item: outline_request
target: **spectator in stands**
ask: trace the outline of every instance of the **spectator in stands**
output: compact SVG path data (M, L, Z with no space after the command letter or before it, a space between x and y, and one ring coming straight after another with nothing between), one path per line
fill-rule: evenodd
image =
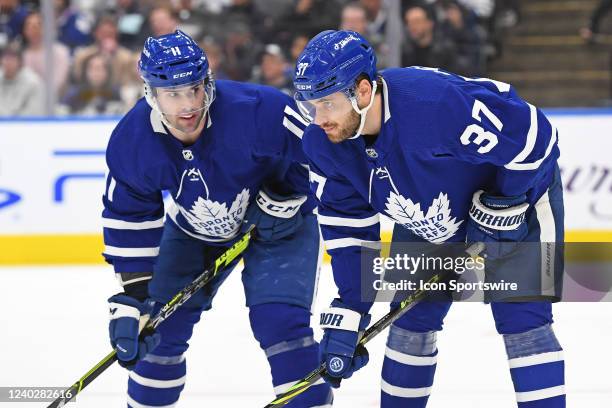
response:
M457 0L461 5L472 11L481 19L485 21L491 18L493 14L496 4L496 0Z
M458 73L467 74L471 71L471 67L465 63L465 59L459 57L456 44L449 38L437 27L434 17L432 8L424 6L414 6L407 9L404 16L407 35L403 50L402 61L402 66L410 66L414 65L432 67L436 67Z
M472 76L482 76L486 70L485 67L486 59L482 52L482 46L486 38L486 34L481 27L478 26L475 18L475 14L459 4L456 0L438 0L438 14L442 20L440 25L444 35L453 41L457 48L457 52L455 64L464 67L464 74Z
M260 59L259 71L251 81L258 83L271 86L280 90L288 95L293 96L292 73L291 68L288 64L280 46L276 44L268 44L265 47Z
M91 33L94 22L93 16L83 13L72 7L70 0L54 0L57 29L57 39L66 46L73 52L77 47L91 44L93 40Z
M193 0L177 0L175 3L175 12L178 17L178 24L180 29L197 41L201 40L205 34L209 33L209 24L214 22L218 18L212 18L210 14L205 12L203 8L195 5Z
M367 24L367 37L374 46L376 50L378 61L380 67L396 67L400 65L401 61L401 51L403 36L403 27L401 17L401 7L400 0L360 0L360 3L364 8L366 12Z
M90 46L76 50L74 61L74 78L83 78L83 73L84 61L95 54L104 54L111 63L112 70L113 84L119 86L127 84L133 77L133 71L136 70L136 56L129 50L118 43L118 33L116 21L114 17L109 15L102 15L96 24L94 32L95 43Z
M83 63L83 72L77 83L70 87L63 98L62 103L67 106L71 114L93 115L100 114L118 114L123 113L124 106L121 100L118 86L114 85L110 60L106 54L101 53L98 53L87 56Z
M310 37L304 34L297 34L292 39L290 47L291 65L294 66L297 59L304 49L309 41Z
M601 21L605 15L612 11L612 0L600 0L600 2L591 15L589 27L581 28L580 33L581 37L586 41L590 43L594 43L597 42L599 31L600 33L600 25Z
M52 56L52 61L47 61L43 44L42 27L42 15L38 12L34 12L28 15L24 23L23 34L26 46L23 55L24 66L28 67L38 74L41 79L46 80L45 76L46 64L53 63L53 84L57 94L62 92L67 82L70 69L71 58L69 48L58 42L53 43Z
M255 38L259 41L265 41L270 30L272 22L270 18L262 14L256 4L251 0L230 0L228 5L224 8L222 13L219 18L231 27L232 25L237 24L246 25L253 36ZM223 34L222 32L218 32L217 35Z
M15 43L10 43L2 52L0 60L0 116L36 116L44 114L44 99L42 82L34 72L22 64L22 49Z
M119 36L119 43L125 47L133 51L140 50L145 39L145 32L146 21L145 17L147 12L139 0L115 0L111 6L107 3L107 8L102 9L101 13L106 14L113 14L117 20L117 25Z
M263 48L261 44L253 35L249 27L246 23L239 20L235 20L226 22L227 31L225 35L224 47L226 60L225 68L228 75L232 80L245 81L251 78L253 69L256 65L260 54Z
M206 37L199 44L201 48L203 48L208 58L209 66L214 75L215 79L230 79L224 69L224 58L223 51L220 45L211 37Z
M19 0L0 0L0 49L5 47L12 41L21 35L24 21L29 11Z
M311 37L324 30L337 27L340 19L341 0L293 0L293 7L289 9L286 13L278 17L274 30L277 41L282 44L288 44L294 33L297 32L304 33Z
M153 7L150 11L148 16L148 20L151 36L156 37L167 34L172 33L177 29L179 20L175 11L169 3L163 2Z
M372 45L372 41L368 37L367 29L368 23L365 8L358 2L348 3L341 11L340 30L351 30L357 32L367 38Z

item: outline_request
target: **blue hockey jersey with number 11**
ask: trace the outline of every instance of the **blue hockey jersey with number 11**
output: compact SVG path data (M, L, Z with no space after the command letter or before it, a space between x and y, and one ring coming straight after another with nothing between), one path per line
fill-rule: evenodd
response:
M217 95L208 112L204 132L194 144L186 146L168 132L157 112L142 99L130 110L113 131L107 150L109 173L105 195L103 218L105 247L104 256L114 267L116 272L150 272L158 254L164 220L163 190L170 192L173 203L167 210L169 220L188 235L215 245L229 245L237 236L247 208L263 185L274 186L274 191L309 195L306 160L300 141L304 126L294 101L289 97L270 87L217 80ZM310 200L301 206L302 212L311 212L314 204Z
M550 184L558 155L557 131L539 110L519 98L510 84L483 78L470 79L429 68L411 67L385 70L381 73L383 80L381 129L374 143L368 147L361 136L334 145L319 127L312 125L306 129L302 142L310 163L311 187L318 200L319 221L327 249L332 258L334 274L342 299L356 305L359 298L360 243L375 242L380 240L379 212L411 231L416 237L433 243L464 241L468 213L474 192L481 190L504 196L526 195L531 209Z

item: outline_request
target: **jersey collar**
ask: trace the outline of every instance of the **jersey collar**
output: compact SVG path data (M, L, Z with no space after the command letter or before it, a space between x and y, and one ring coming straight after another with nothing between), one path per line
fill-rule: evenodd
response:
M383 111L384 115L383 118L383 122L386 123L391 117L391 113L389 107L388 86L384 78L382 76L381 78L383 91L382 89L383 95Z

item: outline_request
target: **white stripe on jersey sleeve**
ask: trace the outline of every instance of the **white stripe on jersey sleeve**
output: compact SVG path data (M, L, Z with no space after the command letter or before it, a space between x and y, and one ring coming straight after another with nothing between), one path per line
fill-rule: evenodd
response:
M302 139L304 131L297 126L295 124L285 117L283 119L283 125L299 138Z
M519 163L523 160L530 154L534 147L537 135L537 113L535 107L529 105L531 110L531 126L529 131L525 148L509 163L504 166L506 168L510 170L524 171L537 169L540 165L550 154L557 141L557 130L555 126L551 125L551 136L547 148L543 157L536 161L531 163Z
M110 202L114 201L113 200L114 191L116 187L116 180L112 177L111 177L108 190L108 194L107 197Z
M524 147L522 151L509 163L505 166L521 162L527 158L532 151L536 143L537 136L538 130L537 115L537 111L535 107L527 102L530 110L530 127L526 138L526 142Z
M367 218L358 219L354 218L346 218L340 217L324 216L319 214L317 218L318 218L319 224L323 225L334 226L338 226L351 227L358 228L371 226L376 225L379 221L379 215L377 214Z
M164 217L156 220L139 222L131 222L108 218L102 218L102 223L103 227L112 229L123 230L141 230L159 228L163 227L164 223Z
M381 245L380 241L375 241L363 240L356 238L342 238L338 239L334 239L325 241L325 246L328 251L334 249L355 246L363 246L374 249L379 250L381 249Z
M305 127L309 125L306 121L300 114L290 107L291 106L286 105L284 111L285 114L298 120L301 124L305 126Z

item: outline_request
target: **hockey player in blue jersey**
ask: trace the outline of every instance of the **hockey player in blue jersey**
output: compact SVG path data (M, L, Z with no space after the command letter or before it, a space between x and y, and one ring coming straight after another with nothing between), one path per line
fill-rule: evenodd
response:
M356 347L360 331L369 325L371 301L361 297L360 266L361 247L379 246L379 213L395 221L392 242L451 243L484 243L486 281L516 282L519 289L513 292L489 293L486 299L490 303L497 330L503 337L519 408L565 407L563 351L553 332L551 302L559 299L563 257L555 243L562 243L564 230L562 192L558 167L557 131L539 109L520 99L509 84L483 78L466 78L432 68L414 67L376 71L376 55L361 35L348 31L324 31L312 39L298 59L294 76L295 98L304 116L313 123L304 132L302 143L310 164L311 187L318 201L318 218L339 292L323 320L324 336L321 342L321 361L327 365L326 380L335 385L367 363L368 357L362 346ZM425 408L432 387L437 358L436 335L452 302L450 301L420 302L391 326L382 371L381 407ZM537 256L528 259L522 252L522 242L537 242Z
M112 265L125 291L110 298L111 318L109 329L111 342L122 365L130 368L128 387L128 407L174 407L185 384L186 372L185 354L192 331L202 312L209 309L218 288L229 274L229 269L223 272L160 325L154 335L138 341L138 321L151 314L203 271L204 267L225 248L231 245L247 225L255 224L257 236L245 253L242 278L252 331L269 361L275 393L279 394L318 365L318 344L314 341L310 318L321 253L313 199L309 197L308 175L300 139L305 126L293 99L269 87L214 80L205 54L192 39L180 31L146 40L138 68L145 83L145 96L123 118L112 133L107 150L108 175L103 212L105 259ZM330 387L322 381L309 394L291 403L295 407L330 407L332 398ZM223 353L234 365L238 374L242 372L242 351L229 347L209 353ZM164 211L162 191L168 191L172 205Z

